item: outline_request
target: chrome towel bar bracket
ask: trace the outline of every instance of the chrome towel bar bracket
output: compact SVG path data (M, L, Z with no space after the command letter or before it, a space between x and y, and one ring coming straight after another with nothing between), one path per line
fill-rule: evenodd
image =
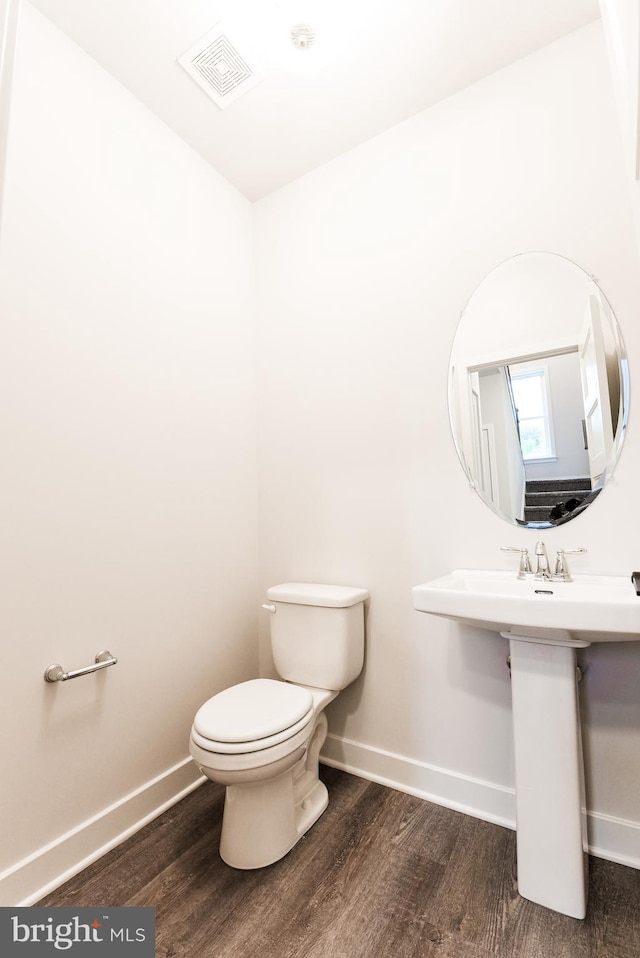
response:
M95 664L76 670L65 672L59 664L50 665L44 672L44 680L49 683L62 682L103 669L116 664L118 660L107 650L100 650L95 657Z

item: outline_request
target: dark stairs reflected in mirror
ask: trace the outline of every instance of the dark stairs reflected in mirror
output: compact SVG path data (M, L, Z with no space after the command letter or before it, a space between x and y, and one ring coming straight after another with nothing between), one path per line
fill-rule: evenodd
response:
M593 498L590 476L559 479L531 480L526 481L525 496L525 522L558 522L581 506L587 497Z

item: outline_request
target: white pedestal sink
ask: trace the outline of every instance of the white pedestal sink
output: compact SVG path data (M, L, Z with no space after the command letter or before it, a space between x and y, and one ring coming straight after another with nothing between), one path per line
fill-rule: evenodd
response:
M576 649L595 642L636 640L640 638L640 600L628 577L577 575L570 583L533 579L519 580L514 573L499 571L457 570L444 577L413 588L414 609L501 633L510 643L516 784L518 886L521 896L574 918L585 918L587 902L587 845L583 761L577 689Z

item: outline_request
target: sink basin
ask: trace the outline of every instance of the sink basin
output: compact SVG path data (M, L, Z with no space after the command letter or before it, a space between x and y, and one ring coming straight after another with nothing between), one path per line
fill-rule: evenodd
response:
M442 616L470 625L499 632L510 632L535 640L584 645L594 642L630 641L640 639L640 600L629 578L624 576L575 575L570 583L533 579L519 580L515 572L458 569L443 577L412 588L415 610Z

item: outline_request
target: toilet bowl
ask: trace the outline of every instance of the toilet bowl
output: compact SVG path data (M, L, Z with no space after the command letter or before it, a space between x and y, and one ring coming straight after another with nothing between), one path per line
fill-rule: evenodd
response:
M320 816L329 803L327 789L318 777L318 757L327 733L327 720L321 709L337 695L336 691L310 689L271 679L255 679L235 686L211 698L198 712L192 727L190 747L191 754L203 773L211 780L227 786L219 852L225 863L240 869L252 869L271 864L285 855ZM245 705L254 720L238 727L237 721Z
M219 692L201 706L194 719L190 739L191 756L207 778L226 787L219 853L226 863L241 870L268 866L283 857L317 820L328 805L328 791L318 776L319 754L327 734L326 705L362 671L364 642L363 604L368 592L348 587L293 583L270 588L266 594L272 603L267 607L273 614L271 633L276 666L282 679L253 679ZM321 677L330 688L316 687L308 679Z

